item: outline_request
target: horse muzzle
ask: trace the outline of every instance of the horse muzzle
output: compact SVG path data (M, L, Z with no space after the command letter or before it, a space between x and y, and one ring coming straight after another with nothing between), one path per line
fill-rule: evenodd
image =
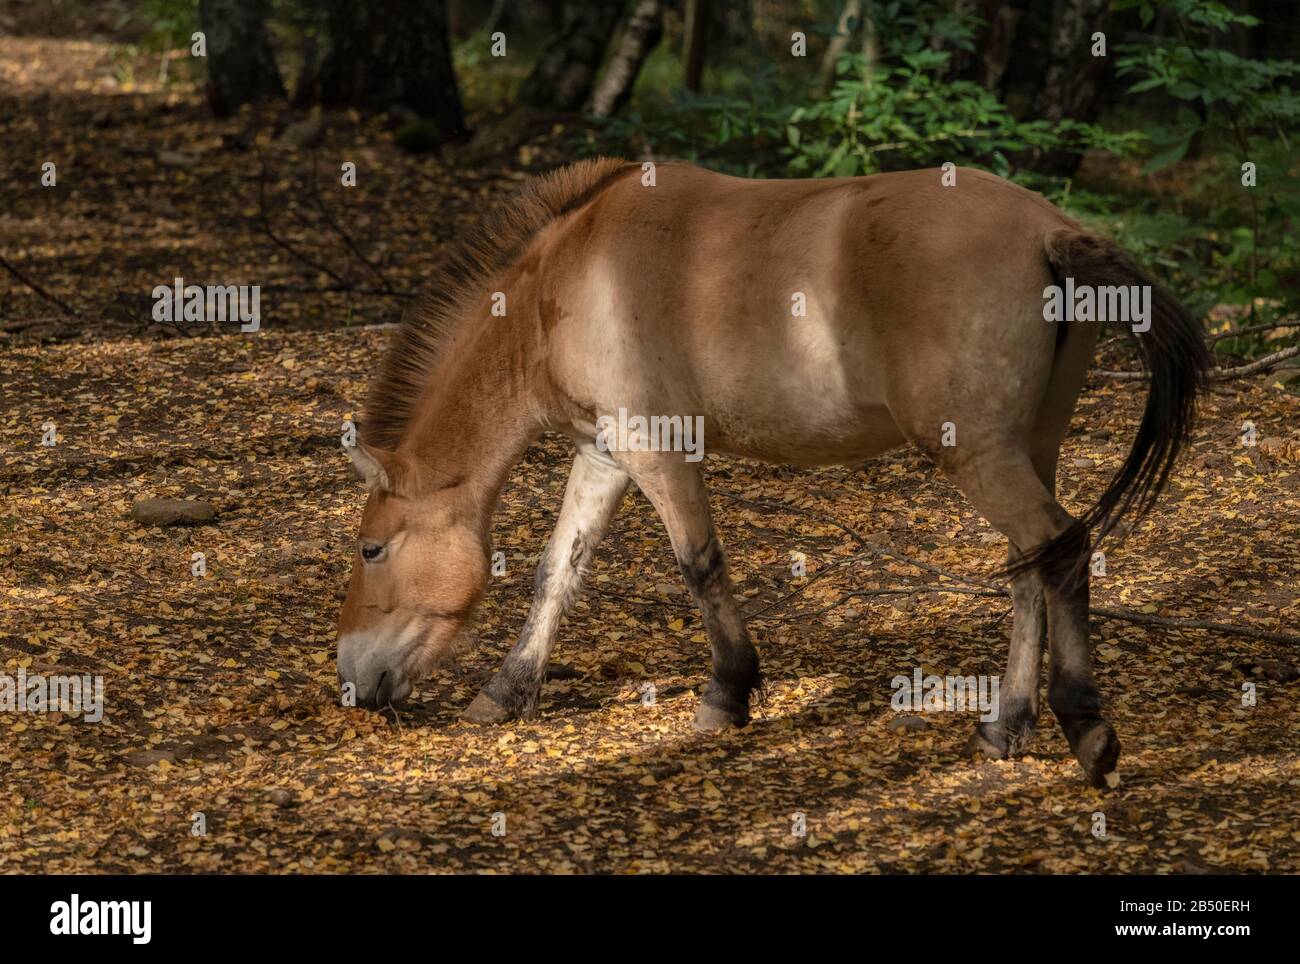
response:
M341 638L338 647L338 676L347 703L347 684L353 685L356 706L376 708L399 704L409 696L414 685L406 667L409 651L407 647L396 646L365 633L351 633Z

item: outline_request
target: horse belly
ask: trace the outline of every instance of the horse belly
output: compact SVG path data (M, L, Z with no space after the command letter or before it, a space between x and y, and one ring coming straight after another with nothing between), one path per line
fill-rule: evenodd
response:
M712 379L716 390L700 396L707 399L705 417L705 450L782 463L822 465L852 462L877 455L903 443L904 439L884 401L858 389L858 379L837 380L829 369L821 379L801 377L796 365L780 371L746 372L747 377L732 381L725 378Z

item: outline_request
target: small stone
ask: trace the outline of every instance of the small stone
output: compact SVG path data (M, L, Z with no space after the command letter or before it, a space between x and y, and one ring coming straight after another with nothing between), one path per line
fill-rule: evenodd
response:
M277 807L283 808L292 806L295 801L294 795L291 791L281 788L271 789L267 795L268 801Z
M1090 458L1076 458L1072 460L1072 465L1077 468L1092 468L1096 467L1096 461Z
M210 522L215 518L216 512L214 505L204 501L176 499L144 499L135 503L132 509L131 517L138 523L149 526L198 525Z
M931 727L928 722L920 717L911 715L896 717L887 724L887 729L893 732L909 731L910 732L919 732L927 730Z
M157 160L161 165L171 167L192 167L198 163L198 157L189 153L180 151L160 150L157 154Z

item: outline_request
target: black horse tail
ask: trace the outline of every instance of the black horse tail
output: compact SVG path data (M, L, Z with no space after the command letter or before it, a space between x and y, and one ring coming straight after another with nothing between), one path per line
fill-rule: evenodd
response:
M1074 229L1063 229L1047 235L1044 248L1057 285L1072 277L1076 288L1087 284L1095 291L1112 286L1150 286L1149 328L1132 332L1143 364L1151 380L1143 416L1127 457L1100 497L1070 528L1034 549L1008 568L1008 574L1039 566L1069 572L1075 579L1086 573L1088 545L1100 542L1125 517L1135 522L1149 512L1163 490L1181 450L1191 438L1198 395L1207 388L1210 360L1200 325L1169 291L1154 282L1112 241Z

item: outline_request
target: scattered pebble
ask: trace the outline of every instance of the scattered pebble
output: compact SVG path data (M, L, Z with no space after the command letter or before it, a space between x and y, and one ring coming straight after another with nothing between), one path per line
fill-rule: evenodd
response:
M131 517L142 525L155 526L190 525L198 525L210 522L215 518L216 510L212 504L203 501L178 499L145 499L135 503L132 510Z

